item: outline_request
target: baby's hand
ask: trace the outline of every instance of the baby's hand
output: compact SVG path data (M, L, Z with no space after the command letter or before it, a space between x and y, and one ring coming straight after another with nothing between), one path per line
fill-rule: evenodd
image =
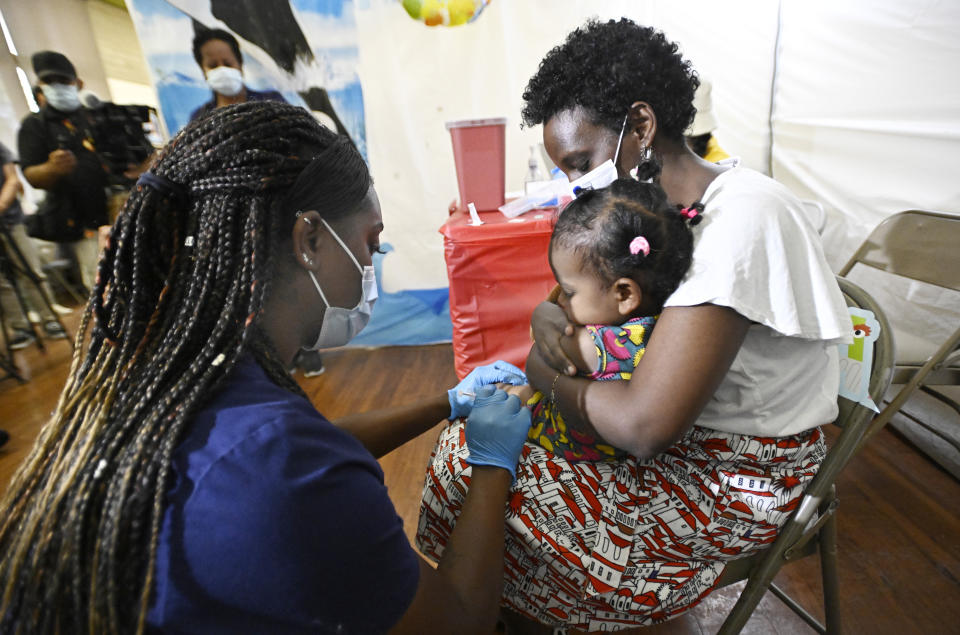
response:
M522 404L526 404L533 396L535 392L533 388L529 384L517 385L512 385L504 383L500 383L496 386L510 395L516 395Z

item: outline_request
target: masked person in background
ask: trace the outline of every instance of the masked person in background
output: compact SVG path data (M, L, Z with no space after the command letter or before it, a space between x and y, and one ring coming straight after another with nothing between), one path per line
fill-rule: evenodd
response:
M65 55L52 51L42 51L33 55L32 62L45 103L39 111L23 119L18 135L18 151L24 176L32 187L45 191L45 197L37 212L26 220L27 231L32 237L60 244L62 252L77 264L83 285L88 289L92 288L95 277L98 251L96 229L108 223L106 188L108 172L97 153L93 131L94 123L88 111L81 107L79 92L83 85L73 65Z
M219 107L251 101L286 101L280 93L272 90L258 91L248 88L244 85L242 73L243 61L238 42L232 34L222 29L205 29L198 32L193 41L193 53L196 61L200 67L209 86L213 92L213 98L195 110L191 115L191 121L208 114Z
M243 83L242 70L243 59L237 39L229 32L221 29L204 29L197 33L193 42L193 50L194 56L214 94L212 99L194 111L191 116L191 121L206 115L220 107L250 101L286 101L278 91L258 91L247 88ZM299 368L307 378L323 374L324 368L320 353L301 349L294 360L291 372Z

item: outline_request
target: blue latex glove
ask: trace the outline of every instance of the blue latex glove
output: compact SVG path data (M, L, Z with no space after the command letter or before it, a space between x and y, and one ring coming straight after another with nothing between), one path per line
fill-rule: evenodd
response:
M512 385L520 385L528 383L525 373L515 366L507 362L501 360L491 364L477 367L452 389L448 391L448 399L451 406L451 413L449 419L467 416L470 412L479 389L485 385L497 383L508 383Z
M515 482L516 466L531 424L531 415L529 410L521 404L518 398L492 386L484 386L478 389L476 400L466 423L465 435L469 454L466 460L472 465L483 465L500 467L508 470Z

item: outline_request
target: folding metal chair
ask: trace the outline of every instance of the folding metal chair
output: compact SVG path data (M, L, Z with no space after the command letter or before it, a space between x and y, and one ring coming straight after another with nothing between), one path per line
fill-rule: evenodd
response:
M875 228L838 274L845 277L857 265L869 267L905 278L960 292L960 216L915 210L911 210L888 217ZM912 333L898 329L893 333L899 345L892 383L904 385L882 412L878 428L891 419L918 389L923 391L951 407L960 415L960 404L931 386L960 386L960 324L939 347ZM911 420L960 450L956 440L943 435L940 431L911 415Z
M762 553L729 562L718 582L718 588L746 579L747 584L718 632L723 635L739 633L768 589L819 633L840 633L839 589L837 574L836 541L837 532L835 515L837 504L835 482L839 474L859 448L866 435L875 431L874 410L840 396L838 417L833 423L842 429L840 435L830 448L814 479L810 482L799 505L772 545ZM816 618L771 582L783 564L820 552L826 624L821 624ZM892 334L884 312L865 291L847 280L837 279L849 306L871 310L880 325L880 334L874 345L873 365L870 372L869 393L874 402L878 404L889 385L893 369L894 350Z

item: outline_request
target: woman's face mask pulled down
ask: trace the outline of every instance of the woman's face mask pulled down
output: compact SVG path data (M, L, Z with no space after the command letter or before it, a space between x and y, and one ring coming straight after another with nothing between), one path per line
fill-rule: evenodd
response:
M371 255L379 250L379 235L383 228L379 206L376 196L371 189L359 211L339 222L340 232L315 212L298 212L298 221L315 228L317 238L326 235L318 254L319 264L304 252L301 256L323 307L323 319L315 341L303 349L314 350L333 348L345 345L357 335L369 322L378 293Z
M574 182L606 162L618 160L617 151L622 142L620 137L600 126L593 124L584 109L578 107L557 113L546 122L543 129L544 146L549 156L570 181Z
M634 120L638 113L641 118L649 121L652 116L648 106L641 102L633 114L625 116L619 130L619 134L595 123L587 110L579 106L559 112L544 123L543 131L544 146L551 159L568 178L572 185L581 184L584 188L599 189L608 185L618 178L635 177L632 173L640 159L640 146L649 147L651 132L643 130L644 139L637 138L641 131L635 128Z

